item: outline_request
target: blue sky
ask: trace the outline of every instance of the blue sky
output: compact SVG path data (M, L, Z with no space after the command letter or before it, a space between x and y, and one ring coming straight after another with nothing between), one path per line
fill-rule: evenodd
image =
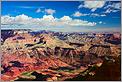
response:
M1 14L2 14L1 20L2 24L2 29L21 29L25 28L45 30L60 31L83 32L88 31L120 31L121 25L121 10L120 1L79 1L57 1L59 2L53 1L2 1L2 10Z

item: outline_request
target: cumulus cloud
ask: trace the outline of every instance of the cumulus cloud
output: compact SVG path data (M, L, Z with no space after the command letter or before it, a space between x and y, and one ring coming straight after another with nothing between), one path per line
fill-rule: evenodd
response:
M75 17L86 16L90 14L85 14L81 13L78 11L77 11L72 15Z
M55 13L56 11L52 9L45 9L46 14L51 14L51 15Z
M64 16L61 18L59 18L63 21L71 21L73 19L68 16Z
M55 20L55 18L51 15L44 15L42 19L41 17L41 20L50 21Z
M3 16L1 18L1 23L4 24L16 24L14 23L24 24L28 23L30 19L31 21L32 17L28 17L27 15L21 14L23 15L19 15L15 17L7 16L9 15Z
M78 6L78 8L82 8L83 7L91 9L92 13L93 12L98 8L102 8L104 6L105 2L106 1L84 1L84 5L82 4Z
M2 26L6 25L4 24L10 25L14 25L16 23L17 24L21 24L25 26L33 25L37 25L41 27L59 27L57 26L63 27L61 26L65 27L69 27L84 26L94 26L97 24L95 22L91 22L78 19L72 19L72 18L68 16L64 16L60 18L56 18L52 15L45 15L41 18L36 18L28 17L27 15L21 14L23 15L19 15L15 17L7 16L2 16L1 19Z

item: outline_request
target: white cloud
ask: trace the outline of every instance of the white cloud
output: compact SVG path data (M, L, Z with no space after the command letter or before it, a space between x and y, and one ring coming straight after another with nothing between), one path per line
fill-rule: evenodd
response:
M76 17L80 17L81 15L82 14L78 11L74 13L73 16Z
M32 17L28 17L27 15L21 14L23 15L19 15L15 17L11 17L6 15L7 16L2 16L1 19L1 23L4 24L16 24L14 23L24 24L28 23L30 19L31 21Z
M76 19L70 22L71 27L72 26L95 26L97 24L94 22L90 22L77 19Z
M59 18L63 21L71 21L73 19L68 16L64 16L61 18Z
M52 15L57 12L55 11L57 10L49 9L41 10L41 8L38 8L36 11L36 13L44 12L43 13L45 12L45 14Z
M121 9L121 3L114 3L114 8L117 9Z
M85 6L83 7L92 8L100 8L104 6L105 2L106 1L85 1Z
M78 9L79 8L82 8L83 7L91 9L92 13L93 12L98 8L102 8L104 6L105 2L106 1L84 1L84 6L83 4L79 5Z
M118 12L120 10L112 10L112 12Z
M94 22L90 22L77 19L72 19L72 18L68 16L64 16L58 19L59 18L55 18L51 15L46 15L42 17L44 18L40 19L44 21L40 21L44 23L42 24L44 24L46 20L46 25L47 25L49 26L47 27L54 26L67 26L65 27L69 26L68 27L72 26L70 27L81 26L94 26L97 24ZM48 24L47 23L48 20ZM46 19L45 20L45 18L46 18ZM49 22L49 20L50 20L50 21Z
M20 22L28 21L31 20L31 17L28 17L27 15L21 14L23 15L19 15L15 17L15 21Z
M118 3L111 3L113 4L109 3L108 4L108 5L103 8L105 9L109 9L107 8L115 9L119 9L120 11L121 7L121 3L120 2Z
M2 16L1 19L2 26L4 26L4 24L10 25L14 25L16 23L17 24L21 24L25 26L30 26L28 25L34 26L33 28L34 28L36 27L34 25L42 27L60 27L58 26L63 27L69 27L84 26L94 26L97 24L95 22L91 22L78 19L72 19L72 18L68 16L64 16L60 18L56 18L51 15L45 15L41 18L36 18L28 17L27 15L21 14L23 15L19 15L15 17L7 16Z
M92 8L91 11L93 12L98 8Z
M14 18L15 17L11 17L7 15L6 16L2 16L1 19L1 23L4 24L9 24L13 22Z
M44 15L42 19L40 20L51 21L56 19L51 15Z
M86 16L90 15L88 16L95 17L103 17L107 15L103 14L99 14L95 13L87 14L79 13L81 12L77 11L72 15L75 17Z
M51 14L51 15L55 13L56 11L52 9L45 9L45 11L47 14Z
M103 17L107 15L103 14L101 16Z
M106 13L117 12L121 10L117 10L108 8L104 13Z
M102 24L104 22L100 21L99 24Z
M36 13L40 13L41 11L41 9L39 7L36 11Z
M107 24L105 22L101 21L99 21L98 24Z
M36 8L33 6L16 6L18 8L22 8L29 9Z
M107 10L103 13L106 13L117 12L121 10L121 3L120 2L118 3L111 3L113 4L110 3L106 6L103 8Z
M106 10L105 13L111 13L112 11L110 8Z
M82 5L81 3L78 7L78 9L84 7L83 3Z
M96 13L92 13L91 16L97 17L95 16L100 16L100 15Z
M107 15L103 14L92 13L91 15L90 13L90 16L95 17L103 17Z
M75 17L86 16L90 14L85 14L81 13L78 11L77 11L72 15Z

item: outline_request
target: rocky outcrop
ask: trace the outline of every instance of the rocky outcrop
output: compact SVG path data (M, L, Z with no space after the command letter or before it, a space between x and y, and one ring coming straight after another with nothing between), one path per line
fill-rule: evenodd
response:
M98 57L103 56L113 56L111 54L111 50L110 46L106 45L95 45L91 46L91 47L88 51L89 53L96 54Z

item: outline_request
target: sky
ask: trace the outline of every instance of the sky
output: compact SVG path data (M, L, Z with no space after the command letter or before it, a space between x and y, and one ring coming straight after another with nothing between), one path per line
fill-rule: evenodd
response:
M97 31L98 32L107 32L120 31L121 27L121 2L119 1L56 1L58 2L54 1L2 1L1 6L2 6L1 9L1 25L2 29L25 29L44 30L58 31L67 32L93 32Z

